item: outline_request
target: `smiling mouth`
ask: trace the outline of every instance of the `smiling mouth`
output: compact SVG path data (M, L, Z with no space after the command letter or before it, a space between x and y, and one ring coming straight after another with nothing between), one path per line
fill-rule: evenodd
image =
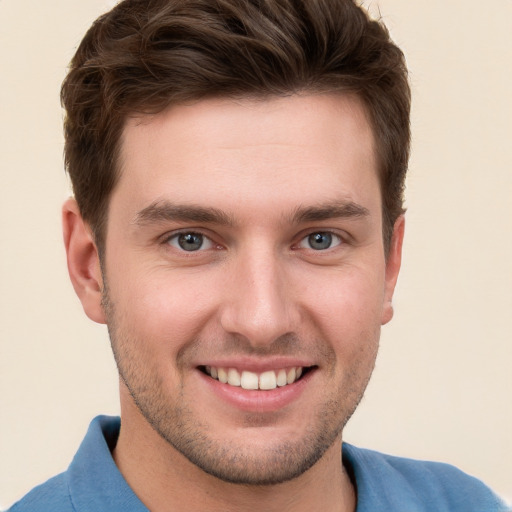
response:
M212 378L222 383L235 387L240 387L246 390L272 390L280 387L284 387L294 383L314 368L312 367L297 367L285 368L258 373L244 370L240 372L234 368L227 368L208 366L201 366L200 370Z

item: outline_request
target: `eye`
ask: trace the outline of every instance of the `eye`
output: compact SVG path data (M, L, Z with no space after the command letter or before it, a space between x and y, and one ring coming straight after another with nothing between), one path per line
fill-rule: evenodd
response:
M299 246L301 248L312 249L318 251L325 250L339 245L343 242L339 236L329 232L316 232L312 233L300 241Z
M193 252L201 250L211 249L214 245L212 241L203 234L194 232L182 232L168 238L167 243L177 249L189 252Z

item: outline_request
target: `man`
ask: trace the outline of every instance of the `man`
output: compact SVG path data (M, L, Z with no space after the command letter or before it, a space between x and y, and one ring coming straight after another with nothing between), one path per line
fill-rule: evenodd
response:
M63 225L70 277L87 315L96 322L107 323L120 377L121 419L96 418L68 471L34 490L11 510L152 510L311 510L334 511L408 510L506 510L497 497L482 484L452 467L391 457L342 444L342 430L361 399L374 366L381 325L392 319L392 296L400 268L404 223L402 198L409 146L409 91L403 57L384 29L349 0L258 1L240 0L126 0L96 22L82 41L62 90L66 113L66 162L76 196L63 206Z

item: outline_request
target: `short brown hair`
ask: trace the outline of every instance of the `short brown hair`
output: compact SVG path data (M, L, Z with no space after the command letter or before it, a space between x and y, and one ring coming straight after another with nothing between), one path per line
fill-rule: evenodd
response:
M173 104L215 96L225 97L287 95L302 92L354 92L363 100L375 134L383 203L383 229L385 245L388 246L394 223L403 210L403 193L410 146L410 93L403 53L391 40L384 24L370 19L367 13L352 0L125 0L94 22L79 46L62 87L61 98L66 111L65 126L65 160L82 217L90 224L101 251L104 240L109 197L119 177L117 162L122 131L127 117L136 113L158 113Z

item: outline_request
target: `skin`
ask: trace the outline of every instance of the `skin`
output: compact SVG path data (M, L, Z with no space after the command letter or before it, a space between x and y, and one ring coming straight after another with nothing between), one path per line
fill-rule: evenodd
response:
M121 178L110 199L104 262L100 263L92 235L71 198L64 206L64 233L71 279L89 318L107 324L120 375L122 429L113 457L131 487L151 511L182 510L355 510L356 495L341 461L342 429L359 403L374 367L381 326L393 317L391 301L400 266L404 218L397 220L388 255L383 250L381 204L373 135L360 100L350 95L299 95L262 101L213 99L175 107L155 116L129 119L124 130L121 158ZM242 391L213 380L202 371L204 365L229 366L256 371L292 366L309 367L306 376L294 384L272 391ZM179 244L179 233L196 233L204 243L198 251L184 251ZM309 236L320 233L331 235L331 244L319 250Z

